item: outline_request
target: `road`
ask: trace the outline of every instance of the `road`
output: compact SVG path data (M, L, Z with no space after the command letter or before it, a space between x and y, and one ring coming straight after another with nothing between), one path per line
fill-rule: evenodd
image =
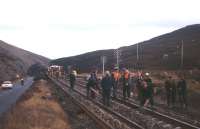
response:
M12 89L4 89L0 91L0 116L5 112L9 110L12 105L16 103L16 102L20 97L33 83L33 78L30 77L26 79L23 87L20 83L20 82L15 83Z

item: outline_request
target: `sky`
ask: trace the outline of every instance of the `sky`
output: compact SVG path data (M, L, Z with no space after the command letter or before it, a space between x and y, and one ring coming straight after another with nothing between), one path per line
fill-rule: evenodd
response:
M72 56L95 50L117 48L123 46L131 45L175 30L191 24L198 24L200 20L200 1L198 0L0 0L0 39L8 43L32 52L42 55L51 59Z

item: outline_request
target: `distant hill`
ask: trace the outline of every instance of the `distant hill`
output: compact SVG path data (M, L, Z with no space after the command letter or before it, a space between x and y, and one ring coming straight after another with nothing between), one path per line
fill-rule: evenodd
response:
M47 66L50 60L49 59L33 53L27 51L16 47L8 44L3 41L0 40L0 82L4 81L5 80L11 80L15 78L16 74L25 75L27 71L30 66L36 63L41 63L39 64L45 65Z
M175 70L180 69L181 55L181 43L183 40L184 52L183 69L187 69L200 68L200 53L199 55L200 49L200 24L194 24L196 25L191 25L177 30L151 39L143 42L138 43L139 60L137 60L137 46L136 44L129 46L119 48L121 51L121 59L120 66L123 67L133 68L152 69L166 69ZM70 65L82 72L89 72L92 68L96 68L100 69L101 65L100 57L103 55L107 56L106 68L112 68L115 64L114 49L110 50L102 50L91 52L76 56L57 59L52 61L51 63L65 66L65 68Z

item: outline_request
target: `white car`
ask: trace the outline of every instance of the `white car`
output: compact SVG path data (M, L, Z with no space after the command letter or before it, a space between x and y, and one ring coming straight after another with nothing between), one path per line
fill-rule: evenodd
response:
M10 81L4 81L1 85L2 88L12 88L13 86L12 82Z

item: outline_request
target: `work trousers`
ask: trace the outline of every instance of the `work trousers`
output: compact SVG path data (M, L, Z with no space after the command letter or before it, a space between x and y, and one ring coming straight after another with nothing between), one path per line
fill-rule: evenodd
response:
M127 96L129 99L130 95L130 85L124 85L123 88L123 98L126 99L127 99Z
M113 97L116 98L117 94L118 81L115 81L113 85Z
M74 81L70 81L70 87L73 91L75 83Z
M184 104L185 107L187 107L187 97L186 93L182 92L179 92L179 101L181 105L182 108Z
M103 95L102 93L103 97L103 104L107 106L110 106L110 96L111 90L109 89L103 89Z

